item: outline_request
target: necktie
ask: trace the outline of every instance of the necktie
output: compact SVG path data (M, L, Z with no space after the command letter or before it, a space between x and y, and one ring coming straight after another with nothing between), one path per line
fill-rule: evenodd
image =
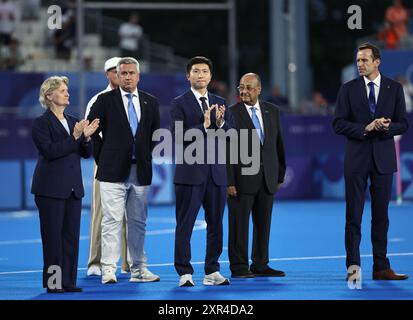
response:
M368 97L370 112L372 115L373 116L374 116L376 109L376 101L375 97L374 82L370 82L368 83L370 90L369 97Z
M128 95L127 93L128 101L128 107L129 121L131 129L133 136L135 136L138 126L138 120L134 105L132 99L133 96L130 92Z
M261 143L262 145L264 142L264 134L261 127L258 117L256 114L256 108L254 107L251 108L252 114L252 121L254 125L257 130Z
M204 113L208 110L208 106L206 102L207 98L205 97L200 97L199 100L200 98L203 112Z

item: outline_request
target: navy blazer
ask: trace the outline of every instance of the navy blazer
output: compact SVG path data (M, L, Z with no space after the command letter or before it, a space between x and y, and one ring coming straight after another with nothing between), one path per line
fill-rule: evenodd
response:
M366 86L363 77L359 77L343 85L339 91L333 123L333 127L336 133L347 137L344 167L345 173L367 172L366 171L372 157L380 174L390 174L397 171L396 155L395 151L394 136L403 134L408 128L408 122L406 118L406 108L403 90L401 84L382 75L378 100L374 117L370 114ZM384 117L391 118L391 123L388 132L382 132L374 131L364 135L365 127L375 119Z
M150 185L152 181L152 152L156 143L152 138L153 134L160 126L160 121L159 104L156 98L148 93L138 90L141 116L135 136L133 136L123 102L120 89L119 88L99 95L96 101L91 108L88 118L91 121L99 117L100 123L98 130L93 134L94 152L95 161L98 166L96 177L97 180L107 182L122 183L126 181L130 173L132 162L132 156L133 150L135 150L136 168L137 179L140 185ZM103 138L98 134L102 132Z
M73 191L76 197L80 198L84 196L84 191L81 170L80 157L87 158L91 156L92 152L92 143L85 142L83 135L76 141L72 134L75 125L78 120L76 118L65 113L64 115L68 123L71 135L69 135L64 127L57 117L48 109L39 117L35 119L32 128L32 138L39 152L36 166L34 171L32 183L31 193L40 196L62 199L68 199Z
M203 124L204 120L204 116L200 106L195 96L190 89L186 93L173 99L171 111L172 131L175 137L175 121L183 121L183 132L176 132L177 135L183 134L190 129L198 129L206 136ZM176 164L174 180L175 184L199 185L205 182L208 177L208 165L205 160L203 164L189 164L184 162L183 164ZM226 164L220 164L216 163L210 165L212 177L215 184L219 186L227 186ZM210 106L216 104L226 106L225 100L221 97L208 93L208 99ZM233 127L231 114L226 110L224 119L225 123L222 129L226 131ZM217 129L215 124L216 120L214 109L211 113L211 124L210 129ZM195 140L184 142L183 147L183 151L190 144ZM175 141L176 145L175 147L178 152L179 143ZM217 145L215 145L215 153L217 156ZM206 138L203 144L206 145ZM206 153L206 149L203 151Z

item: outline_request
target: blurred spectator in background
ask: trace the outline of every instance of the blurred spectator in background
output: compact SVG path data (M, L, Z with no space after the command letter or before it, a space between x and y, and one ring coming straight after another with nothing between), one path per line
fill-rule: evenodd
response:
M55 49L55 54L57 59L69 60L71 56L71 50L75 47L76 43L76 3L74 0L70 0L68 5L63 14L62 19L62 29L57 29L53 34L53 39L52 39Z
M291 112L289 104L289 101L287 96L282 95L281 91L278 85L274 85L271 90L271 94L267 99L267 101L278 106L281 112Z
M136 12L130 15L129 21L121 24L118 31L119 39L120 40L121 56L128 57L133 57L139 60L142 59L142 49L140 44L140 40L143 35L143 30L139 23L139 16Z
M393 5L386 9L385 18L386 21L397 36L398 39L400 40L407 36L408 32L407 26L409 17L407 9L403 5L401 0L394 0Z
M5 45L0 48L0 70L7 70L9 71L16 70L19 65L23 64L23 60L20 48L17 39L13 38L11 38L9 45Z
M210 92L219 96L223 98L228 101L230 97L228 86L225 82L217 80L212 80L209 85L208 88L209 92Z
M41 8L41 1L39 0L20 0L20 11L22 15L22 20L27 21L29 21L38 20L39 16L39 12Z
M401 84L402 84L405 98L406 107L406 111L408 112L412 112L413 110L413 100L412 102L413 96L413 85L407 78L402 75L399 75L394 79Z
M384 44L383 46L387 49L394 49L398 47L398 37L395 31L393 30L388 22L385 22L384 28L380 31L378 35L378 39Z
M15 27L15 22L17 15L17 9L14 3L10 1L6 0L0 0L0 44L8 45L10 43L11 37Z
M312 93L312 98L311 100L305 99L300 103L299 109L300 113L305 114L313 114L324 115L333 114L333 110L331 110L331 109L328 102L324 97L321 92L317 91L316 91Z

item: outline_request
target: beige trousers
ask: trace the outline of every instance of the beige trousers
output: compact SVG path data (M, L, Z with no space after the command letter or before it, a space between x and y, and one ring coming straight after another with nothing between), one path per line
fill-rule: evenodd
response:
M101 256L102 248L101 244L102 226L102 211L99 180L94 179L93 187L92 192L91 215L90 220L90 246L88 262L88 268L94 265L101 267ZM130 258L128 259L127 236L127 229L126 214L123 219L122 230L122 264L121 269L129 272L131 263L128 263L128 260L130 261ZM97 167L94 162L94 172L93 177L97 176L96 175Z

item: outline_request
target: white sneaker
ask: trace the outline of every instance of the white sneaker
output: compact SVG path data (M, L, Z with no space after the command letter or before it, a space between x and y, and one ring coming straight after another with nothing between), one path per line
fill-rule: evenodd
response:
M114 270L110 269L107 269L103 271L102 278L102 284L106 284L117 283L117 279Z
M146 269L141 269L136 272L131 271L130 283L131 282L156 282L160 281L160 277L157 275L152 273L152 272L145 268Z
M88 268L87 272L87 276L101 276L101 268L97 265L92 265Z
M121 269L121 274L126 274L130 273L130 269L126 270L125 269Z
M203 282L204 285L212 285L210 286L217 285L229 285L230 283L228 278L223 277L218 271L205 276Z
M191 274L185 274L181 276L180 275L179 286L182 287L192 287L194 286L194 282Z

